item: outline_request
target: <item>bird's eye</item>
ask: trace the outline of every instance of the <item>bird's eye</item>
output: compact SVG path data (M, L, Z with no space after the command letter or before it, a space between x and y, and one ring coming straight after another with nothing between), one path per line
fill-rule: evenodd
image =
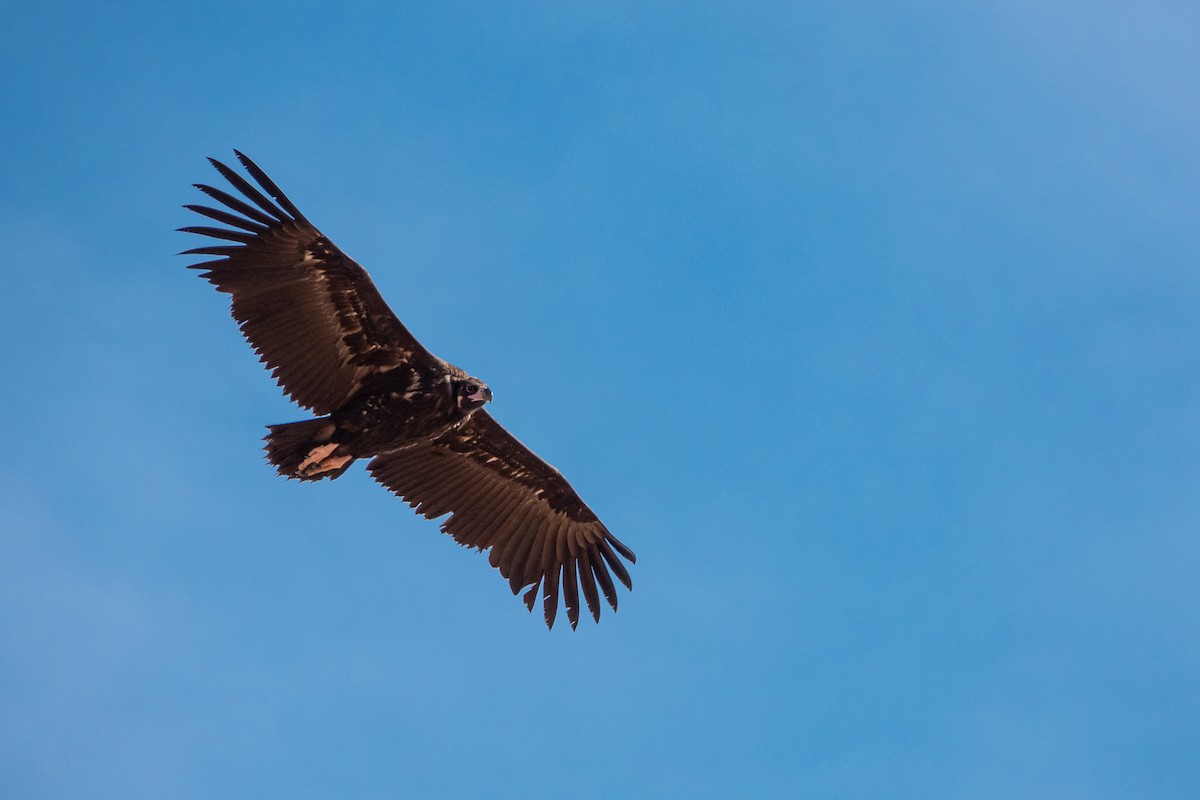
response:
M472 394L476 392L477 388L474 384L468 384L463 385L463 392L468 395Z

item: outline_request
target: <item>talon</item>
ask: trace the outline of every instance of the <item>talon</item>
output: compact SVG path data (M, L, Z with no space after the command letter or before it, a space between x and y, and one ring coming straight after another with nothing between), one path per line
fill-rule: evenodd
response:
M321 462L335 451L338 445L334 443L329 443L312 449L309 454L300 464L297 469L301 474L306 475L322 471L330 467L322 466ZM339 462L335 467L331 467L335 469L346 463L349 457L334 460ZM309 469L314 466L317 469Z

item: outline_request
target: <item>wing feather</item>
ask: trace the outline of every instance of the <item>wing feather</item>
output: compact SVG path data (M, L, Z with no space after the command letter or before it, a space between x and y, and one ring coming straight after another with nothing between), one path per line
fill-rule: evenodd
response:
M526 605L528 611L532 612L533 608L536 603L539 588L541 584L540 578L539 581L530 587L523 597L524 604Z
M538 514L524 530L520 538L515 544L508 562L510 587L515 595L523 587L533 582L538 574L535 568L535 561L540 557L541 543L548 534L548 529L552 520L549 516Z
M251 242L256 238L256 234L239 230L233 230L225 229L209 226L188 226L177 229L181 232L191 233L229 241L233 241L245 244Z
M480 540L494 530L491 520L498 519L503 503L507 496L503 482L489 477L478 498L477 502L464 508L460 534L458 539L463 545L481 549Z
M617 609L617 597L610 567L624 585L630 587L629 575L616 553L634 563L634 554L610 533L559 472L539 458L484 412L478 411L460 427L428 442L374 457L367 468L373 477L424 515L433 518L449 514L441 529L463 545L490 551L489 562L507 579L514 594L527 589L522 599L531 610L541 594L546 624L552 628L561 596L572 628L578 624L580 587L592 618L599 620L601 592L611 608Z
M556 563L547 574L544 584L543 603L544 618L548 627L552 628L557 613L559 594L559 586L562 569L562 563Z
M256 188L243 178L233 169L215 159L209 158L210 162L230 184L270 216L281 222L289 222L295 220L307 222L298 212L292 218L268 199ZM234 151L244 165L249 161L236 150Z
M614 583L605 563L593 545L593 548L589 554L589 561L599 587L605 599L613 610L617 611L618 600Z
M604 560L609 566L623 585L627 588L631 588L631 579L628 572L624 566L616 556L612 548L607 540L598 540L597 547Z
M535 554L531 553L530 563L526 568L526 574L543 575L548 572L556 560L557 543L560 539L568 522L564 516L555 516L552 521L550 527L542 539L540 551L537 555L537 562L532 561Z
M516 549L524 539L530 525L535 525L541 513L536 504L530 501L529 496L524 496L521 505L512 516L512 524L508 526L493 540L488 562L500 571L505 578L512 578L512 559Z
M510 535L506 542L493 546L490 556L491 562L509 582L510 588L515 595L524 584L524 563L533 541L534 530L544 519L533 505L529 504L521 515L521 520Z
M216 209L194 204L187 204L182 207L219 222L251 232L260 234L270 229L268 226L257 224L249 220L221 209Z
M578 569L581 585L587 606L595 621L599 621L601 610L597 589L587 549L580 552L577 558Z
M568 616L568 620L574 630L579 622L579 607L578 585L576 573L576 564L574 560L567 560L563 566L563 585L564 603Z
M273 226L279 221L252 206L222 190L205 184L194 184L195 188L234 211L269 228Z
M303 215L289 199L259 166L241 152L235 149L235 154L244 167L262 188L266 190L271 196L292 218L307 222Z
M494 523L490 533L486 538L484 544L480 545L480 549L485 549L490 546L492 551L488 561L492 567L499 567L500 555L504 550L513 534L519 530L527 517L535 511L526 493L512 491L510 486L505 485L512 496L512 502L506 504L497 518L500 522Z

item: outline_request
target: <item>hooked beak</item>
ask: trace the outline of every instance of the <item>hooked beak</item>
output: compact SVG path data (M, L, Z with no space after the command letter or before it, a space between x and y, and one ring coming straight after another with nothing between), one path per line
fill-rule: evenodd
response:
M485 403L492 400L492 393L489 387L484 386L480 386L475 392L467 396L467 399L474 402Z

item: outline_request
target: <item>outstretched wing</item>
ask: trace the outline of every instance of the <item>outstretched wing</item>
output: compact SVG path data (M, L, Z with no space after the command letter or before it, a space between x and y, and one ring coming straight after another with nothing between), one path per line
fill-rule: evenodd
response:
M635 554L615 538L560 474L510 434L483 410L478 410L460 427L432 441L375 457L367 467L373 477L429 519L451 514L440 527L463 545L483 550L491 548L490 563L508 579L514 594L532 584L523 599L531 611L541 586L546 624L552 628L558 608L560 583L570 623L574 629L579 619L579 587L591 613L598 622L600 614L598 586L615 612L618 599L609 569L629 589L631 578L617 554L633 563Z
M221 206L186 205L188 209L230 227L189 226L179 230L223 241L184 252L218 257L192 266L221 291L233 295L231 312L245 336L287 394L300 404L322 415L338 408L374 376L405 365L422 372L436 368L441 362L421 346L388 307L364 269L348 257L310 223L258 166L237 150L235 154L262 191L225 164L209 159L216 169L245 199L200 183L197 187Z

